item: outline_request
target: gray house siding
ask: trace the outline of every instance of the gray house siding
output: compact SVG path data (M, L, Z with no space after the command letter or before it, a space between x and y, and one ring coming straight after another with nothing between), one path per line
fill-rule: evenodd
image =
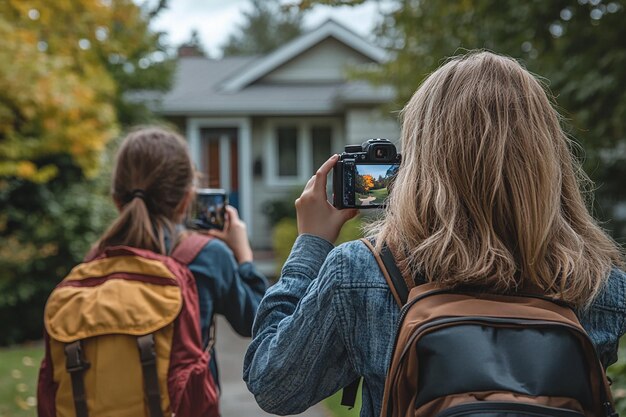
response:
M374 109L370 108L351 108L346 111L346 127L348 142L352 144L358 144L369 138L386 138L397 144L399 139L400 129L397 119L392 115L383 114L380 109Z
M307 83L330 82L344 82L346 71L348 68L372 62L371 60L336 40L332 38L328 38L312 48L261 79L259 83L290 83L303 82Z

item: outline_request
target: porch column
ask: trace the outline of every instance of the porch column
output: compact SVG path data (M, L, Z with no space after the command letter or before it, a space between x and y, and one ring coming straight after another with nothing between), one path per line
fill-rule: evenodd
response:
M251 126L250 118L242 118L238 124L239 129L238 134L239 180L240 198L242 209L241 215L247 224L247 228L249 237L253 229L252 194L252 149Z

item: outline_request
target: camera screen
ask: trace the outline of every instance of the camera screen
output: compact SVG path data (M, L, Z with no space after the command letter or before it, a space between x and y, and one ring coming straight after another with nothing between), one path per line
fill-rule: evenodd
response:
M389 187L391 182L397 173L399 168L399 163L381 164L357 164L355 166L355 179L354 184L355 198L354 203L356 207L374 206L382 206L389 194Z
M225 215L226 197L224 193L203 193L199 192L196 196L194 211L193 215L192 226L203 229L211 229L215 228L219 229L223 229L225 222Z

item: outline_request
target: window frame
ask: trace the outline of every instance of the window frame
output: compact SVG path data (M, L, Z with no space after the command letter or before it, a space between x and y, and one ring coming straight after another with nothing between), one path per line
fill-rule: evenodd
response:
M331 131L331 149L339 149L343 147L344 135L342 129L341 119L328 117L316 118L273 118L267 120L265 128L266 145L265 159L266 167L264 174L266 184L270 186L295 186L304 185L310 178L318 167L313 167L313 160L312 153L313 149L311 129L317 126L329 127ZM280 127L297 127L297 176L279 176L278 138L275 130Z

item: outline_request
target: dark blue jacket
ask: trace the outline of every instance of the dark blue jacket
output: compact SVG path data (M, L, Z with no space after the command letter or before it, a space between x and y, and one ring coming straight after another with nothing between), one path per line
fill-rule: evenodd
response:
M218 239L212 239L202 250L189 266L196 280L199 298L201 331L205 348L209 341L209 332L214 314L220 314L224 316L235 331L242 336L250 338L252 326L260 301L265 293L268 285L266 278L257 271L253 263L249 262L238 265L232 252L224 242ZM215 359L217 353L213 350L211 354L211 361L210 366L215 380L219 383L218 371Z

